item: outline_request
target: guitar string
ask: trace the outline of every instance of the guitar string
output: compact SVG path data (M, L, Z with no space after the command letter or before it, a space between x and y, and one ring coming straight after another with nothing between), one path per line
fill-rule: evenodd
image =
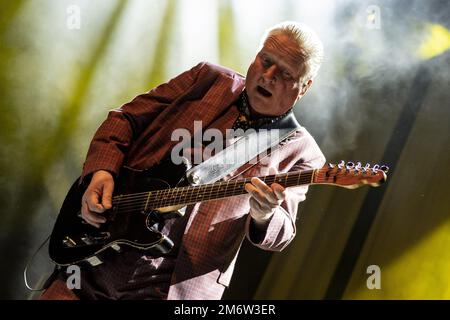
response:
M124 204L128 202L132 202L138 199L143 200L153 196L164 197L170 194L172 194L196 192L196 190L201 190L212 191L216 188L222 188L223 186L227 187L231 184L243 183L244 184L250 182L251 177L250 178L242 179L216 183L198 186L188 186L155 190L136 193L128 195L121 195L113 197L113 202L121 203ZM278 174L280 175L273 175L262 177L257 177L266 182L271 182L273 178L275 183L277 179L278 181L293 177L294 178L302 178L302 175L306 175L310 179L309 173L311 175L313 170L309 170L305 171L297 172ZM320 179L321 171L326 169L320 169L317 175ZM376 173L372 173L371 176L376 175ZM212 188L213 190L208 189Z
M113 203L121 212L128 211L133 211L145 209L152 209L178 205L181 204L187 204L213 200L226 197L245 194L243 187L245 183L250 182L251 178L247 178L237 180L224 182L224 181L208 185L194 186L189 186L149 191L133 194L128 196L124 195L113 197L117 199ZM306 171L289 172L276 175L272 175L259 178L268 183L278 182L282 184L289 184L295 182L292 186L300 184L309 184L314 170L304 170ZM318 169L316 182L320 183L327 180L322 173L329 169ZM372 172L372 175L376 175L376 172ZM149 197L153 198L151 201Z
M149 208L145 211L144 212L145 206L144 204L139 204L141 205L126 207L128 208L121 208L117 209L118 214L119 213L138 212L142 213L145 212L145 213L149 212L153 209L154 209L173 206L171 205L165 205L155 206L155 208ZM244 195L247 193L241 193L239 194L235 194L223 195L225 196L221 198L203 199L195 199L187 201L181 205L188 205L197 203L201 202L205 202L222 199L225 198L232 196ZM161 213L164 214L164 212Z
M143 204L139 204L141 205L126 207L128 208L121 208L117 209L117 213L134 212L145 212L145 213L149 212L154 208L145 210L145 205ZM220 198L204 199L195 199L187 201L186 201L181 205L183 206L197 203L201 202L205 202L222 199L222 198L226 198L232 196L244 195L247 193L240 193L242 194L237 194L223 195L225 196ZM163 208L165 207L176 206L175 204L173 205L165 205L155 206L155 208Z
M230 183L240 182L244 183L251 180L251 178L246 178L244 179L234 180L223 182L218 182L213 184L209 184L197 186L187 186L174 188L164 189L134 193L130 195L122 195L114 196L112 201L116 200L120 200L121 201L135 198L136 197L145 197L147 196L149 192L164 191L166 192L171 190L178 189L183 190L195 188L200 188L221 185L221 184ZM266 181L263 179L269 178L269 179L273 177L280 178L278 177L284 178L288 175L295 175L299 173L285 173L287 174L273 175L272 175L264 177L257 177L259 178L264 181ZM300 175L304 173L306 172L301 172Z
M128 211L133 211L146 209L152 209L173 206L183 204L188 204L219 199L215 196L222 195L220 198L225 198L231 196L235 196L244 194L241 183L238 187L236 183L231 189L228 189L229 185L226 186L225 191L223 191L219 188L212 188L207 189L202 193L197 193L197 195L192 194L184 196L176 194L168 197L158 198L148 201L145 206L141 200L135 201L132 203L128 203L125 205L117 204L118 208L121 212ZM294 176L286 176L284 183L286 184L295 183L289 186L302 185L310 184L311 180L311 177L299 177L299 179ZM322 183L328 180L324 177L316 177L316 183ZM244 180L237 180L234 182L241 182ZM207 199L203 198L207 197Z
M165 197L159 202L172 201L178 201L182 199L188 200L193 199L197 199L200 197L204 197L207 195L211 196L213 195L232 195L237 192L243 191L243 185L239 185L233 186L230 189L228 185L227 188L211 188L200 190L203 192L196 192L198 193L191 192L188 194L175 194L171 196ZM123 203L123 202L116 203L117 206L125 207L128 205L133 204L137 202L141 203L146 202L144 197L140 199L137 199ZM147 204L158 202L154 198ZM309 182L310 179L301 182ZM297 181L297 179L294 180ZM292 181L287 181L290 182Z
M163 192L158 195L158 198L164 198L175 199L184 197L188 197L194 195L205 193L219 193L224 191L222 190L227 190L231 185L231 188L237 188L241 189L246 183L250 182L250 179L242 179L240 180L232 181L228 183L223 183L211 185L207 185L195 187L181 188L177 188L169 189L168 188L169 192ZM129 198L124 201L120 198L114 203L117 205L123 205L136 202L136 200L140 201L144 201L155 192L153 196L157 196L157 192L151 191L143 195L137 197ZM287 176L282 179L266 179L266 183L272 183L276 181L283 183L283 181L287 182L289 179L289 182L299 180L304 178L310 180L310 177L293 177ZM168 189L162 189L164 191Z
M229 181L203 185L199 186L189 186L172 188L141 192L139 193L134 193L130 195L121 195L113 197L113 201L120 201L121 203L125 203L130 200L133 200L137 198L144 199L150 194L160 192L159 196L163 196L169 193L176 192L186 192L195 191L195 189L222 187L225 184L247 183L250 182L251 178L244 178L246 179L233 180ZM292 177L296 178L300 177L305 174L310 174L311 171L303 171L300 173L287 173L278 175L274 175L263 177L259 177L263 182L274 180L284 180L288 177Z
M206 197L208 195L232 195L238 191L236 190L242 190L245 184L248 180L241 180L223 185L218 185L199 188L200 187L181 190L177 192L159 194L155 193L155 197L151 200L147 199L147 196L138 198L124 202L121 201L115 204L123 208L136 203L139 202L139 204L146 200L147 206L155 207L155 205L162 206L163 202L174 201L186 202L187 201ZM294 182L310 182L310 177L292 177L286 176L284 180L267 179L266 182L270 183L273 181L277 181L281 183L291 184Z
M242 191L244 189L240 188L238 189L230 190L221 194L221 197L216 198L216 197L205 199L192 198L192 197L187 198L183 201L179 202L180 199L173 198L167 199L156 199L152 203L153 205L146 207L153 209L172 206L179 204L181 205L185 205L199 202L203 202L225 198L232 196L244 195L247 193ZM145 203L141 201L131 204L126 205L128 206L122 206L119 204L117 208L117 212L121 212L142 211L145 207ZM310 179L306 180L300 182L300 184L303 185L310 183ZM171 201L175 201L178 203L171 203ZM206 194L202 195L203 198Z

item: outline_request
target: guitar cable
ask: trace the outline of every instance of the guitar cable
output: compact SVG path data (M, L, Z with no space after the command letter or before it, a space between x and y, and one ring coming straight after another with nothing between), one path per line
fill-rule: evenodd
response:
M29 259L25 267L23 272L24 282L25 286L31 291L41 291L45 289L45 281L41 288L32 288L29 284L27 278L27 271L29 266L33 261L35 257L37 254L48 241L50 238L50 234L40 245L37 249Z

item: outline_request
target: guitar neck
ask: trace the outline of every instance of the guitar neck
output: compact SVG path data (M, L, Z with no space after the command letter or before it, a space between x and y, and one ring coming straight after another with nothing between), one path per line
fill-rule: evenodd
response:
M185 205L231 197L246 194L245 184L250 182L251 178L245 178L247 179L231 180L196 186L189 186L158 190L142 193L119 196L114 199L114 204L120 205L121 201L128 204L132 201L135 202L136 206L141 208L145 211L158 208L181 205ZM276 182L284 187L290 187L309 184L313 182L314 174L315 170L302 171L258 177L268 185Z

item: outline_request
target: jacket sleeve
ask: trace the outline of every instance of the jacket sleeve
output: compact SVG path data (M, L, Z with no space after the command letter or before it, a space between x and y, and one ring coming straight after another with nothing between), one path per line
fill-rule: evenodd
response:
M286 189L286 200L278 207L273 215L270 219L268 224L266 230L257 230L253 224L251 215L248 214L246 222L246 237L252 244L264 250L275 251L281 251L292 241L296 233L296 224L295 224L298 208L298 204L306 199L306 194L308 190L308 186L299 186ZM325 157L311 135L307 134L307 139L296 146L292 146L295 150L299 150L300 159L290 168L289 172L321 168L325 163Z
M130 102L125 104L119 108L110 111L107 118L100 126L97 130L91 142L83 168L82 174L82 178L98 170L106 170L116 175L121 167L125 157L134 138L138 137L143 130L152 122L165 107L169 105L191 86L196 80L201 69L206 63L199 63L198 65L144 94L137 96Z

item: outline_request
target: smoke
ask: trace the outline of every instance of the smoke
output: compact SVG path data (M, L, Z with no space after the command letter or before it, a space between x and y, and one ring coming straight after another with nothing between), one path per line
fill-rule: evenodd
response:
M324 43L326 58L311 90L299 103L296 110L298 116L318 139L328 159L333 158L345 153L359 150L358 136L362 134L367 126L377 126L380 131L386 130L390 121L397 113L405 99L411 82L424 59L419 55L419 49L429 35L429 26L433 24L448 23L449 12L441 9L445 7L442 1L368 1L343 0L336 1L334 7L322 6L320 20L317 14L311 25L319 34ZM297 19L305 18L300 15Z

